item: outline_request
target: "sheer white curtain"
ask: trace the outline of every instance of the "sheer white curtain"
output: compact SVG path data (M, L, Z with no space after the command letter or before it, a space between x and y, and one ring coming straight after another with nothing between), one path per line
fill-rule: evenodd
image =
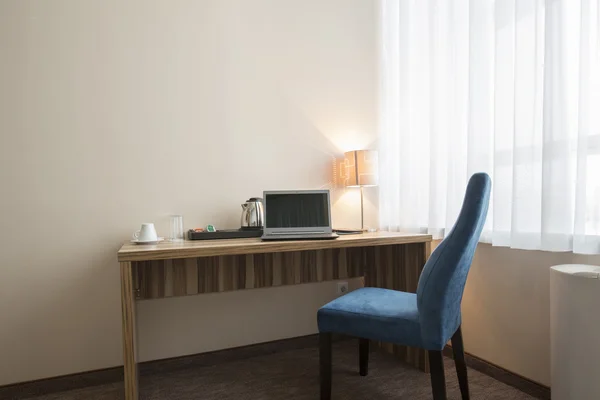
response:
M493 189L489 213L482 240L498 246L600 254L600 0L381 0L380 224L382 229L429 232L441 238L457 217L468 178L474 172L485 171L492 177Z

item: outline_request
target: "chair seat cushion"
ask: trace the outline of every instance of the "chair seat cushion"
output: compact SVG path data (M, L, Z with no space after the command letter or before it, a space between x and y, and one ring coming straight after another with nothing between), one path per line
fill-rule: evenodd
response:
M386 289L368 287L353 291L330 302L319 309L317 316L319 331L340 333L363 338L417 347L422 347L418 308L416 294Z

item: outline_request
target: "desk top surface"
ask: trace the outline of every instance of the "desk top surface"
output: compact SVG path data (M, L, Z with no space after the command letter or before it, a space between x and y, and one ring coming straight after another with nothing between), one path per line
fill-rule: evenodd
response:
M359 247L429 242L433 239L429 234L411 234L395 232L374 232L351 235L340 235L339 239L329 240L311 240L261 241L260 238L186 241L180 242L163 242L156 245L138 245L130 243L124 244L118 252L118 261L123 262L185 258L263 253L315 250L334 248Z

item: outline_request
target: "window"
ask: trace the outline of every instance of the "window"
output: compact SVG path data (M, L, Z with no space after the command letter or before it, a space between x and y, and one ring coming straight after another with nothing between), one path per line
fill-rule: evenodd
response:
M494 193L482 239L498 245L530 249L600 253L600 89L599 0L483 0L479 1L457 0L401 1L382 1L381 57L380 214L382 228L405 230L426 230L440 237L453 224L459 211L468 177L474 172L485 171L492 177Z

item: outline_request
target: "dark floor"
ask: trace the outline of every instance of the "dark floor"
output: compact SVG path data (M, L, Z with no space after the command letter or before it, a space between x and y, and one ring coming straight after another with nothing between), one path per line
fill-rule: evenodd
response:
M225 363L210 367L193 368L165 374L141 377L141 399L154 400L180 400L197 399L210 400L233 399L246 400L266 399L270 400L297 399L315 400L319 398L318 348L307 348ZM347 400L360 399L405 399L415 400L432 398L429 375L401 363L387 354L376 352L370 354L369 376L363 377L358 376L357 347L353 340L334 344L333 357L333 399ZM469 370L469 379L472 400L524 400L532 397L476 371ZM87 388L56 394L30 398L37 400L63 399L68 400L116 400L124 398L122 383ZM446 376L449 399L461 399L452 359L446 359Z

